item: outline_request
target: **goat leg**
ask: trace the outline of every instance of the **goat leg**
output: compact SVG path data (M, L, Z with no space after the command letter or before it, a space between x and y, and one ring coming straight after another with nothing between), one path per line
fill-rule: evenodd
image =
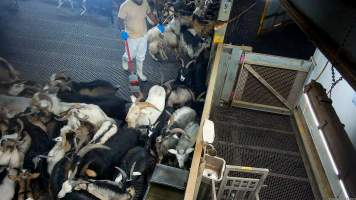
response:
M90 143L97 143L97 140L100 139L99 142L99 144L103 144L112 136L117 132L117 128L116 124L111 121L105 121L94 135Z

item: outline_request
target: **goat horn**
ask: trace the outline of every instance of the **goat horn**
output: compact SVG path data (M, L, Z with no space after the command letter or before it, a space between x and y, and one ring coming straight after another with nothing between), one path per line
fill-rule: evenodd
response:
M171 130L168 131L173 134L176 133L180 133L182 135L186 134L185 133L185 131L183 129L179 128L175 128Z
M190 65L196 62L195 58L194 60L192 60L186 64L185 68L187 69L191 66Z
M39 155L36 157L41 158L46 158L47 159L53 157L53 156Z
M185 66L184 60L181 58L180 59L182 68L186 67Z
M130 171L130 181L133 180L133 176L132 178L134 170L136 164L136 160L132 165Z
M19 117L26 117L36 113L34 110L31 110L31 111L27 113L23 113L19 114Z
M74 169L74 171L69 171L68 174L68 180L73 180L76 174L78 169L78 165L76 165Z
M20 126L19 134L21 134L23 132L24 128L24 122L19 118L17 118L16 121Z
M7 60L1 57L0 58L0 62L4 63L6 66L8 70L11 77L11 79L12 77L15 81L19 79L18 74L19 76L19 72L16 70L14 68Z
M123 178L123 182L126 182L128 176L127 176L126 172L122 169L118 167L115 166L116 169L122 174Z
M110 150L110 147L100 144L89 144L87 145L80 150L79 151L77 154L78 154L78 156L82 158L85 154L94 149L103 149Z

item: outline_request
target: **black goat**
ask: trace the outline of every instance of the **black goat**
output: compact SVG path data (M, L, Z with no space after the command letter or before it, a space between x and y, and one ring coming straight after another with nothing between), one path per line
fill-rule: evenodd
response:
M117 87L113 86L110 82L103 80L93 80L95 81L87 82L78 82L72 81L71 84L71 88L75 91L83 95L90 96L94 96L111 95L115 95L115 94L118 89Z
M104 145L110 148L110 150L104 149L96 149L92 150L85 154L81 160L80 159L79 171L83 174L90 177L94 177L97 179L111 179L112 173L108 173L115 168L113 166L119 166L120 162L125 155L128 151L136 146L140 145L144 146L144 142L140 140L141 134L139 130L127 128L122 128L124 129L119 129L118 133L111 137Z
M207 91L206 90L206 84L207 68L209 60L209 50L207 49L203 51L202 51L195 60L193 60L186 65L184 65L179 69L177 78L175 80L174 84L177 85L184 85L192 89L194 93L198 96L202 93Z
M122 160L120 167L122 169L130 176L130 185L134 187L136 192L135 199L137 200L142 199L146 190L148 181L148 176L153 172L155 165L156 161L155 160L145 148L141 147L138 146L131 149L127 152L125 156Z
M83 103L90 104L94 104L98 106L104 111L106 115L110 117L124 122L127 114L127 104L129 104L129 102L123 99L116 96L101 96L95 97L82 95L78 93L74 92L59 92L57 95L62 101L70 103L78 102Z

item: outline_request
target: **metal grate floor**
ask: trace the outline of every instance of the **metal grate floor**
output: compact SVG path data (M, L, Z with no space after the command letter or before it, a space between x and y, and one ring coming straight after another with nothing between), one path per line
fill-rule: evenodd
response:
M297 144L291 120L289 116L285 116L239 108L215 107L212 113L212 118L215 122L216 134L214 145L217 150L218 156L222 157L226 160L227 164L245 166L264 168L268 168L270 173L265 183L267 187L261 189L260 198L264 200L310 200L314 199L312 191Z
M78 9L71 10L66 5L60 9L56 9L56 1L42 0L28 0L26 1L19 1L20 8L18 12L11 12L0 6L0 56L5 57L21 72L22 78L32 80L43 82L48 81L50 74L60 71L64 71L78 81L88 81L96 79L104 79L120 86L119 95L128 99L129 92L128 83L128 73L121 68L121 57L124 51L124 44L119 42L119 31L116 22L113 26L108 18L92 13L80 17ZM175 78L177 71L177 65L172 55L169 62L154 62L147 53L144 68L144 72L148 78L148 82L142 85L145 91L152 85L159 83L163 80Z

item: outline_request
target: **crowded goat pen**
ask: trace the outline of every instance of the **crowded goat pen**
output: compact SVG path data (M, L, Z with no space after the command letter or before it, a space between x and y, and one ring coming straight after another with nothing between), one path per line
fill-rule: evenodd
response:
M165 166L188 173L190 169L203 111L207 87L208 64L215 22L220 2L210 1L148 1L148 5L166 31L162 32L151 21L147 33L147 51L153 62L159 64L169 64L175 66L174 79L168 78L162 73L157 73L161 81L153 81L151 76L147 84L141 79L140 85L142 90L139 96L122 90L122 80L119 85L98 74L94 80L77 79L70 71L57 69L35 81L27 76L27 72L17 66L20 64L7 55L0 57L0 125L1 136L0 151L0 192L2 200L21 199L88 199L119 200L144 199L148 192L151 178L157 166ZM56 12L67 13L81 20L94 13L101 15L110 26L116 26L117 9L122 2L107 0L56 0L45 3L55 8ZM24 12L22 4L28 2L12 1L17 5L15 10L19 13Z
M76 82L63 73L53 74L45 84L35 83L20 79L16 70L3 58L2 74L7 76L2 83L3 88L1 92L1 148L0 157L2 180L0 190L9 195L5 199L21 198L44 199L52 198L79 199L142 199L150 177L157 163L185 169L189 168L191 157L199 127L199 120L204 102L201 97L195 99L197 89L191 88L187 82L181 81L181 77L187 75L180 72L178 78L160 85L155 85L150 88L146 99L137 99L132 95L132 103L119 96L115 95L117 89L111 84L103 80L97 80L90 82Z

